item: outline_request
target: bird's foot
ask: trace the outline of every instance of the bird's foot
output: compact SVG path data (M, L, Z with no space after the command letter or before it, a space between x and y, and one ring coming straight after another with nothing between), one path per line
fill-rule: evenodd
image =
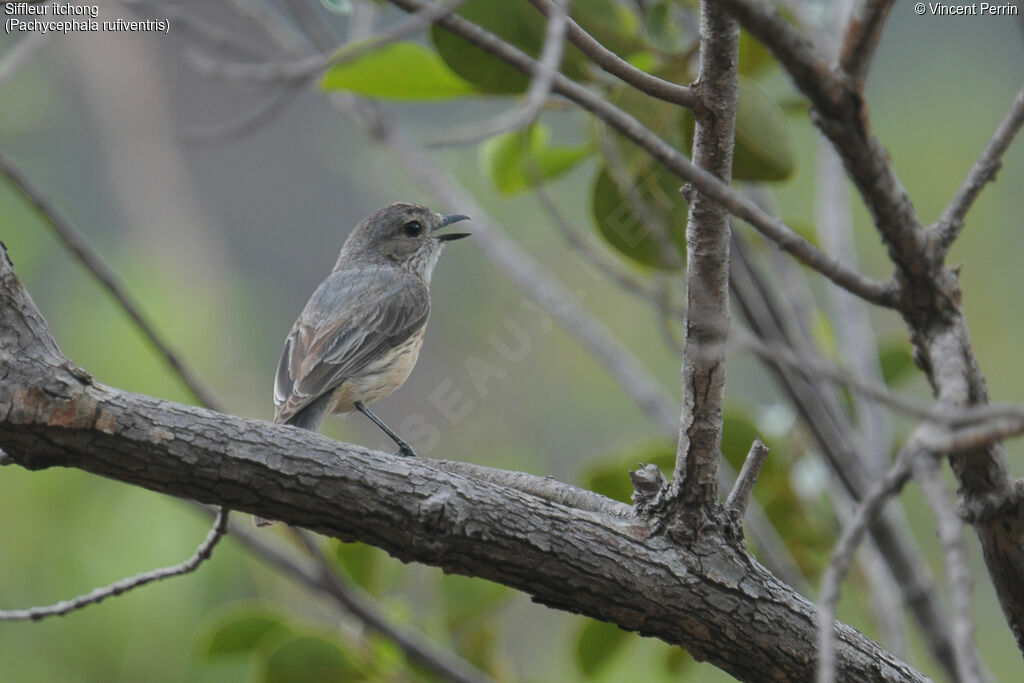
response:
M401 443L399 450L395 454L396 456L409 457L417 457L417 455L413 449L406 443Z

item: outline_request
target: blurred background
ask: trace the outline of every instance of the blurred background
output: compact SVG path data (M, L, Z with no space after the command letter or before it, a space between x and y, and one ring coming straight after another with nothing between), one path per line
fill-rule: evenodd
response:
M415 187L403 166L374 143L312 84L282 95L268 86L219 82L190 69L188 52L205 45L187 21L172 13L169 33L8 34L0 37L0 65L19 49L28 58L17 69L0 69L0 150L9 155L114 268L168 341L236 415L272 419L271 383L284 337L312 290L329 271L352 225L388 201L420 201L447 213L466 209L439 205ZM415 445L420 454L548 475L573 483L629 490L626 468L673 449L592 357L485 260L470 238L446 250L433 281L433 310L422 356L408 383L376 408L392 426L418 415L436 437ZM370 678L416 680L392 645L365 635L322 602L251 558L229 537L199 572L142 589L75 613L37 623L0 623L0 681L237 681L288 678L287 668L269 668L267 647L221 653L213 642L240 616L259 614L296 633L326 638L348 656L377 662ZM866 89L872 121L925 223L938 218L1023 82L1024 37L1018 17L916 17L909 2L895 4ZM331 541L323 546L349 576L378 597L385 611L506 680L732 680L715 668L690 661L680 650L536 605L512 590L395 561L378 550ZM51 603L136 572L179 561L193 551L210 523L185 503L75 471L29 472L11 466L0 471L0 609ZM194 400L120 309L7 184L0 181L0 238L66 355L106 384L183 403ZM960 261L965 308L993 401L1021 402L1024 367L1018 361L1024 323L1013 302L1021 282L1023 152L1019 141L971 213L951 261ZM565 283L678 400L680 358L660 333L658 315L581 263L530 192L506 196L482 170L477 145L431 151L516 242ZM727 393L732 424L773 439L775 473L756 493L786 539L800 539L793 551L815 588L838 525L830 511L828 475L792 411L753 355L735 352L729 359ZM794 174L766 188L788 222L813 226L818 134L799 111L785 120L795 153ZM510 108L514 98L497 96L387 105L402 129L425 141ZM996 678L1010 681L1020 669L1019 655L996 603L973 535L966 532L974 574L977 643ZM589 229L597 163L588 159L546 187L569 219ZM174 12L215 25L251 46L267 41L257 22L242 18L235 6L173 4ZM857 255L866 273L886 279L891 271L865 211L853 198ZM942 570L933 523L915 486L900 498L937 574ZM855 574L845 586L839 617L877 638L877 629L862 599L866 580ZM327 435L389 451L394 448L367 420L330 420ZM589 136L583 115L568 109L542 115L560 142L579 145ZM871 312L882 346L905 356L910 344L896 314ZM342 2L308 5L339 45L351 20ZM216 129L262 107L274 113L226 140ZM101 4L100 19L157 15L143 4ZM783 104L795 94L776 66L758 79ZM897 390L927 400L928 387L915 369L899 377ZM938 676L921 644L912 637L909 660ZM1024 474L1019 444L1007 445L1017 475ZM384 27L403 15L383 6L376 21ZM823 322L819 337L826 351L835 344ZM897 416L896 443L912 423ZM812 274L811 291L820 298L825 288ZM458 402L457 420L439 397Z

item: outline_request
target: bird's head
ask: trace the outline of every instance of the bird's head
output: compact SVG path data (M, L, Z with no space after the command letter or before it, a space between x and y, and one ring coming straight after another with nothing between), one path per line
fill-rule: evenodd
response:
M444 245L448 242L469 236L469 233L439 232L454 223L468 219L466 215L456 214L444 215L433 211L421 205L409 203L393 203L371 213L357 225L344 244L336 269L343 266L345 262L359 259L368 262L391 262L412 271L428 282Z

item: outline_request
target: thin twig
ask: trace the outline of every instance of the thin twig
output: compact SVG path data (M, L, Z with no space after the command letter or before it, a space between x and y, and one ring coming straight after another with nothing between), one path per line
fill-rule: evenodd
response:
M910 477L913 461L921 452L914 444L914 436L902 450L896 461L883 478L877 481L862 500L851 522L845 527L832 552L829 563L824 574L817 612L818 626L818 683L834 683L836 670L836 648L834 624L840 584L852 563L854 552L863 539L869 527L885 505L903 486Z
M103 287L110 293L197 400L206 407L223 412L222 404L198 376L182 363L178 356L156 331L154 327L142 313L139 305L134 302L114 272L107 266L79 232L69 223L6 155L0 152L0 174L6 177L11 185L35 210L41 218L75 256L92 274Z
M473 144L497 135L514 131L532 125L536 120L545 102L549 97L553 78L560 66L563 52L566 27L569 20L567 14L568 0L555 0L554 9L548 16L544 42L539 62L540 69L533 77L525 99L522 105L498 115L494 118L449 134L443 134L425 146L432 147Z
M758 437L752 444L735 484L726 501L726 509L735 520L742 520L752 495L754 487L764 462L768 455L770 449Z
M615 128L623 135L645 150L668 169L693 185L700 191L724 206L734 215L744 219L756 229L806 265L822 274L838 285L874 303L888 307L896 305L896 290L893 284L879 282L846 267L837 260L825 254L778 219L763 212L752 202L735 191L712 174L700 168L628 114L607 101L601 96L559 74L554 75L552 90L566 97ZM458 16L450 15L437 19L437 23L529 75L534 75L539 69L536 60L477 25ZM422 10L435 5L421 0L389 0L394 4L409 11Z
M862 91L866 80L868 71L889 12L894 4L895 0L859 0L850 16L842 43L839 63L841 70L851 78L856 89Z
M226 532L230 511L225 508L218 508L213 526L206 537L191 557L178 564L150 571L126 578L72 599L63 601L44 607L36 607L20 610L0 610L0 621L13 621L38 620L51 616L59 616L101 601L109 597L116 596L153 582L193 572L198 568L200 564L210 557L213 550Z
M933 248L939 255L944 257L964 226L964 218L987 183L993 181L1002 164L1002 157L1012 142L1024 123L1024 87L1017 94L1007 114L997 128L982 154L973 166L951 202L932 229Z
M567 36L570 42L606 72L650 96L692 109L698 106L699 101L693 88L669 82L636 68L605 47L570 18L568 25ZM553 9L550 0L529 0L545 16L550 17Z
M979 683L983 680L980 656L976 648L971 610L971 581L962 534L962 522L956 514L951 495L941 478L938 459L932 457L917 458L914 464L914 472L937 523L939 538L943 548L946 576L950 596L954 651L956 658L959 683Z

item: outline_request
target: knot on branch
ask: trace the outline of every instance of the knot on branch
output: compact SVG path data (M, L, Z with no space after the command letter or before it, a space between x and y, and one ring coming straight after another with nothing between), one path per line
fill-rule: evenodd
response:
M632 498L636 514L646 514L660 500L662 493L667 487L667 482L660 468L654 464L644 465L638 462L638 470L630 472L630 477L634 487Z
M986 523L997 519L1004 525L1011 525L1015 528L1017 537L1024 538L1024 480L1017 480L1011 489L979 495L977 494L966 496L962 492L957 504L957 513L964 522L973 525Z

